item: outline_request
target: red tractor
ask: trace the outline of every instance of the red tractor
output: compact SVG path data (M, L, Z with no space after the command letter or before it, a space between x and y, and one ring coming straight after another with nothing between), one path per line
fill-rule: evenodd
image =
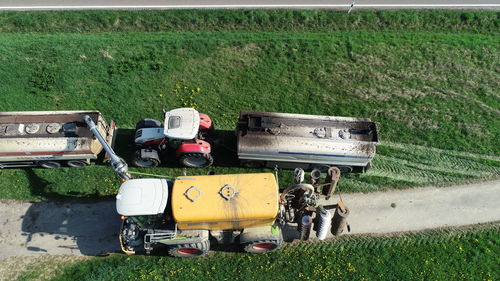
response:
M213 164L213 158L211 154L211 146L207 139L214 128L213 123L208 115L200 113L196 110L192 108L180 108L169 111L163 111L165 115L164 125L159 121L152 119L145 119L138 122L136 126L135 141L137 148L132 161L135 166L140 167L154 167L160 165L168 151L175 150L175 155L179 160L180 164L187 167L205 167Z

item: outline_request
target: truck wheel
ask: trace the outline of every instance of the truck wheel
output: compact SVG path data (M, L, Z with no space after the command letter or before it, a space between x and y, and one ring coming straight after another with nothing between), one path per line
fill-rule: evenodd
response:
M208 253L210 248L210 242L208 239L204 241L197 243L193 243L173 245L168 250L169 254L175 257L189 258L200 257Z
M144 120L140 120L136 125L136 130L144 128L152 128L163 127L160 121L153 119L142 119Z
M132 163L134 166L143 168L154 167L158 166L161 163L159 159L155 158L142 158L141 155L141 150L137 150L134 154L133 158Z
M214 162L213 158L211 154L205 153L184 153L179 159L180 164L187 167L194 167L194 168L211 166Z
M259 240L255 241L245 244L244 249L246 252L251 253L265 253L275 251L281 247L283 243L283 239L265 239L263 240Z
M62 165L58 162L54 161L42 161L44 162L40 162L39 165L40 167L48 169L54 169L62 167L60 166Z
M84 161L80 160L70 160L66 162L69 167L84 167L88 165L88 163Z

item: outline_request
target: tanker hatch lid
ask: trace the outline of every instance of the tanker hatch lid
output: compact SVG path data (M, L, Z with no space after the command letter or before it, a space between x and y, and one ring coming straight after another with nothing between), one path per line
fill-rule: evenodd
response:
M134 179L123 182L116 197L116 206L118 214L125 216L150 215L154 215L163 213L167 205L168 193L168 183L166 179Z
M178 108L165 113L164 131L164 135L169 138L173 139L177 139L184 140L194 139L198 131L199 127L200 119L198 111L192 108Z

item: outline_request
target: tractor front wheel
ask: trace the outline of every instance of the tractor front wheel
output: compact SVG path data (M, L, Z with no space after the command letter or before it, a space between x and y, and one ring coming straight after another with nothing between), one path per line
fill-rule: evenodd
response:
M214 160L211 154L205 153L187 153L182 155L179 159L180 164L187 167L192 167L194 168L211 166L213 164Z
M183 244L174 245L170 246L169 251L168 249L169 254L175 257L189 258L200 257L205 255L209 252L210 246L210 242L208 239L202 242Z
M134 166L143 168L154 167L159 166L161 162L160 159L152 157L148 158L142 158L141 154L141 150L139 148L134 154L133 158L132 163Z

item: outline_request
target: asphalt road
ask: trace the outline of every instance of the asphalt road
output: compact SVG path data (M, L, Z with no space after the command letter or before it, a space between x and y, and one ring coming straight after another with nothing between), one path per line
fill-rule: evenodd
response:
M56 255L75 255L94 256L119 251L118 236L120 221L115 209L115 201L92 203L23 202L11 200L0 201L0 260L16 256L28 256L49 254ZM357 193L341 195L343 200L350 210L348 219L351 229L351 234L372 233L388 233L420 230L448 226L466 225L500 220L500 180L490 182L443 188L430 187L396 191L361 194ZM284 232L285 240L290 240L298 235L293 226L286 228ZM339 197L331 199L334 204Z
M215 8L231 8L236 9L243 8L294 8L298 9L307 8L330 9L348 9L353 1L349 0L267 0L236 0L232 1L216 0L193 0L189 1L181 0L77 0L0 0L0 10L13 10L46 9L50 10L61 9L175 9L196 8L200 9ZM500 0L402 0L360 0L355 2L355 9L371 8L386 9L411 8L435 8L458 9L468 8L469 9L500 9Z

